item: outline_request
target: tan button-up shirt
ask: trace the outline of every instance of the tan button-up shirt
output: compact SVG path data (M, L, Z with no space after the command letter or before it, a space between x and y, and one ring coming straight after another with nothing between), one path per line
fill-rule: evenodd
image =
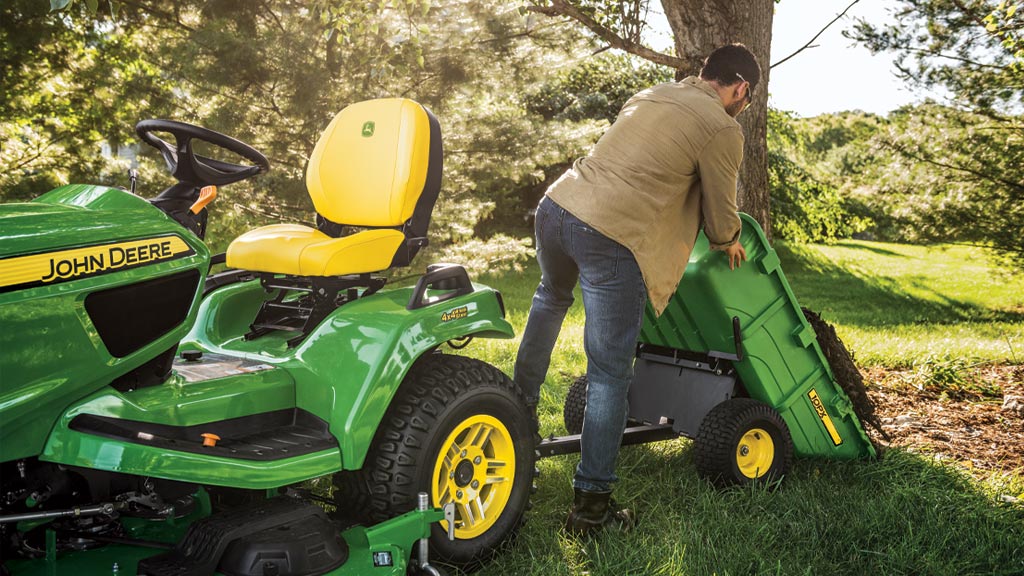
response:
M625 104L616 120L587 157L580 159L545 192L560 206L608 237L629 248L639 264L654 311L660 315L679 284L702 223L713 249L723 249L737 240L741 227L736 204L736 188L744 141L740 126L726 111L713 87L695 76L679 82L661 84L638 93Z

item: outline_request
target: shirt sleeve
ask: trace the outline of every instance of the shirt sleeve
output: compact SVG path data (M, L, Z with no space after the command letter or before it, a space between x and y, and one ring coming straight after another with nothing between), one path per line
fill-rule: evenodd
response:
M743 144L744 140L741 129L737 126L723 129L713 136L702 152L698 160L698 165L701 183L702 205L705 234L708 238L712 249L723 249L731 245L738 239L742 224L737 212L737 178L743 155Z

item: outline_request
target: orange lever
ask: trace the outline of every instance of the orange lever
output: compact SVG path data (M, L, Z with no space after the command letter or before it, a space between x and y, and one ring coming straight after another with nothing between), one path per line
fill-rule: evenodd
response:
M217 194L217 187L212 185L201 188L199 197L196 201L190 208L191 212L197 214L216 198Z
M214 447L220 439L218 435L211 433L204 433L200 435L204 438L203 443L203 447Z

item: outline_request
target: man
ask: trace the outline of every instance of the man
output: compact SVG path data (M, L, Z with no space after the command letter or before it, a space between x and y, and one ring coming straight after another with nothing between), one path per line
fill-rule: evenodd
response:
M580 159L546 191L536 213L537 257L542 273L517 358L514 378L525 392L534 412L553 348L578 280L581 285L585 315L584 346L587 358L588 391L582 438L581 460L574 475L574 503L565 527L573 534L587 534L612 523L628 529L634 522L630 511L618 509L610 499L616 457L627 417L627 390L632 379L635 347L648 294L655 313L660 315L680 281L701 225L714 249L724 251L731 270L747 257L738 239L742 225L736 211L736 181L742 158L743 136L735 117L747 107L762 72L753 54L740 43L718 48L707 57L699 76L652 87L630 98L588 157Z

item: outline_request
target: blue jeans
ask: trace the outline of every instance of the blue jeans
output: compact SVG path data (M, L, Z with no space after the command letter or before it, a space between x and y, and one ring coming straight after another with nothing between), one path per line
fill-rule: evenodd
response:
M627 417L627 392L633 376L633 361L646 298L646 288L638 265L631 251L592 228L545 196L538 206L536 218L537 256L542 276L533 300L515 366L514 379L525 393L529 402L536 403L550 363L551 354L567 311L574 301L573 290L578 280L581 286L585 314L584 347L587 359L588 390L582 437L582 454L574 479L574 487L590 491L606 492L617 479L614 473L615 463Z

